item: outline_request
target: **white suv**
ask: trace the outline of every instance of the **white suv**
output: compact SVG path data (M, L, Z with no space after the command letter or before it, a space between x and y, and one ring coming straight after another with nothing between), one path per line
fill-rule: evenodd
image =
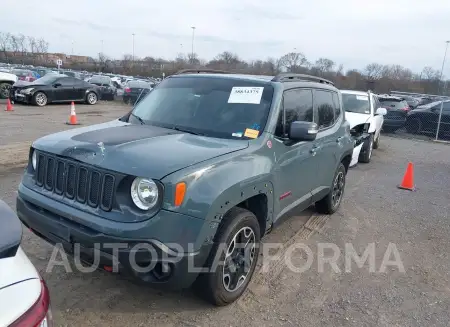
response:
M377 149L379 145L382 127L384 120L384 116L387 112L385 108L382 108L375 93L368 91L361 91L341 90L342 95L343 107L345 111L345 116L350 125L355 141L355 146L351 166L355 166L357 162L369 163L371 158L373 149Z

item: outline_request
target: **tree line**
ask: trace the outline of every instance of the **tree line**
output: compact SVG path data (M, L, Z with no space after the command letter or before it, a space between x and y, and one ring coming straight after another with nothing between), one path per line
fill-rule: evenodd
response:
M450 91L446 81L440 82L441 72L428 66L424 67L420 74L398 64L384 65L377 63L369 63L362 70L354 69L345 69L343 65L325 57L312 61L301 52L290 52L278 58L267 58L248 61L241 58L233 52L226 51L218 54L210 60L201 59L196 53L179 53L175 58L170 59L148 56L141 58L134 57L130 54L126 54L120 59L113 59L103 53L99 53L97 58L91 58L87 61L81 62L70 60L70 55L64 60L64 68L88 71L121 74L135 76L144 76L161 77L163 73L168 76L182 69L193 68L204 68L252 74L275 75L281 72L287 72L309 74L323 77L333 81L338 88L347 89L372 90L379 93L385 93L395 90L409 92L450 95ZM52 58L48 52L49 43L44 39L20 34L4 33L0 32L0 62L15 64L29 64L55 67L55 63L48 59Z

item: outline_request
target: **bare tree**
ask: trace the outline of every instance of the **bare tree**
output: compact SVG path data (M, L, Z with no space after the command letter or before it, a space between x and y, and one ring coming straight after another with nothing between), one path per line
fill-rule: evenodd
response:
M22 57L25 57L27 54L27 50L28 50L26 38L23 34L20 34L16 36L17 45L18 47L18 51L20 51Z
M283 67L287 70L294 73L299 72L303 69L300 68L307 68L309 67L309 63L304 54L299 52L293 52L286 54L280 58L280 63L281 67Z
M368 80L378 80L383 77L383 69L384 69L383 65L376 63L371 63L366 66L364 70L364 74L366 75Z
M427 66L422 70L421 77L422 79L431 80L439 80L440 76L440 71L438 70L433 69L432 67Z
M314 67L320 74L328 73L332 71L335 65L334 61L331 60L326 58L320 58L315 62Z
M8 53L11 49L11 37L10 33L6 33L0 32L0 50L3 54L4 57L7 62L8 60Z
M27 39L29 51L33 54L37 53L37 41L34 37L30 36L29 36L25 39Z
M199 65L200 61L199 62L198 55L195 53L189 53L188 56L188 60L187 60L190 65Z

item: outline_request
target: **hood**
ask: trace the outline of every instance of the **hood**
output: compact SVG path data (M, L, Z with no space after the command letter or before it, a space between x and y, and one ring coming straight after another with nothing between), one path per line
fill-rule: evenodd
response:
M26 81L22 80L19 80L13 84L13 87L18 88L20 88L32 85L36 85L38 84L33 84L33 82Z
M350 112L345 112L345 117L346 119L349 123L351 128L360 124L363 124L368 122L371 116L369 114L365 114Z
M15 82L18 80L18 77L12 73L0 72L0 80L10 81Z
M147 125L134 125L117 120L110 122L71 130L49 135L34 142L33 147L40 150L71 158L92 165L106 169L136 176L144 176L157 179L161 179L165 176L173 172L209 159L247 148L249 144L248 141L220 139L193 135L173 130Z

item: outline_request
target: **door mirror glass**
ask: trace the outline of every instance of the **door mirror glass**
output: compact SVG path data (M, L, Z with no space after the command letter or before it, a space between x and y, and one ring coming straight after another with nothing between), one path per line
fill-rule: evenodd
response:
M377 109L375 114L378 115L383 115L383 116L387 114L387 110L384 108L379 108Z
M291 123L289 133L289 139L297 141L311 141L315 139L318 132L318 126L316 123L310 122L299 121L295 121Z

